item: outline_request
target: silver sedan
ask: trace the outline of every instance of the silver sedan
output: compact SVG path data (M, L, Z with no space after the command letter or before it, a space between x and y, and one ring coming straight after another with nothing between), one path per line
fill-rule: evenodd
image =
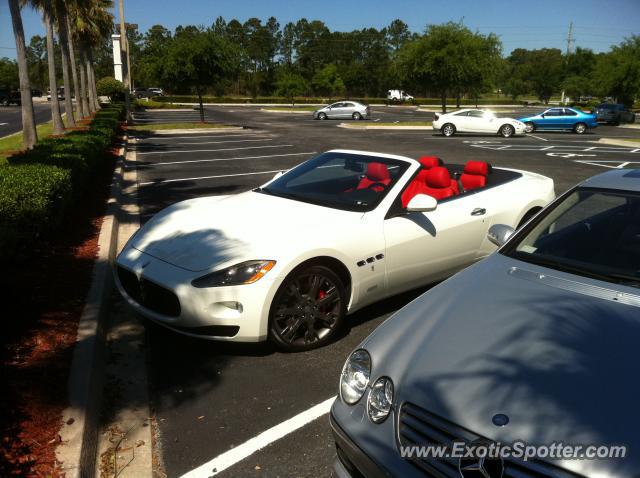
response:
M489 229L489 240L502 247L489 257L435 287L399 311L362 342L345 363L340 382L340 394L331 411L331 422L338 450L337 476L468 477L638 477L640 462L640 440L637 431L640 392L638 352L640 330L640 170L612 170L585 181L559 198L516 231L498 223ZM500 454L480 456L493 446ZM533 452L524 457L518 444Z
M370 110L368 106L355 101L345 101L347 100L337 102L314 111L313 115L314 119L318 119L322 120L329 119L350 119L359 120L367 118L370 114Z

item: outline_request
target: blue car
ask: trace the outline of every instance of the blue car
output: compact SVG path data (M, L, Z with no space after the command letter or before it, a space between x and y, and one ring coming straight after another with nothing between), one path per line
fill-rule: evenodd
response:
M569 130L579 134L585 133L588 129L597 127L597 116L594 114L588 114L578 109L563 107L555 107L533 116L519 118L519 120L525 124L525 133L532 133L537 130Z

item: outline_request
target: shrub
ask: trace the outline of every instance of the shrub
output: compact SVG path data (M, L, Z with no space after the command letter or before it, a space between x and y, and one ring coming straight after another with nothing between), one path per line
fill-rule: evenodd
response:
M65 214L71 202L72 192L71 171L57 167L38 164L0 167L0 249L3 258L9 257L30 245L42 237L50 234L61 225Z
M20 255L19 250L26 251L40 240L58 231L71 208L80 201L92 185L91 179L103 164L105 153L117 131L124 109L121 105L115 104L97 112L87 131L73 131L62 137L46 138L41 141L31 150L23 152L8 158L8 164L0 167L0 263Z
M104 77L99 80L96 84L97 93L101 96L108 96L111 101L122 101L126 90L122 82L112 77Z

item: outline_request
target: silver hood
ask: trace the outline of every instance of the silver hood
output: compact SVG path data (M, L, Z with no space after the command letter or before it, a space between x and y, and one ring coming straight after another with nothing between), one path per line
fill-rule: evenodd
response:
M411 402L478 434L503 443L520 440L539 445L560 442L567 444L627 445L627 457L623 459L570 461L554 462L562 467L591 476L640 476L640 360L640 290L575 276L517 261L497 253L432 289L386 321L362 345L372 354L372 380L385 374L394 380L396 392L395 403ZM511 419L507 426L499 428L492 424L492 417L499 412ZM617 290L628 293L615 299ZM542 281L540 273L548 275Z

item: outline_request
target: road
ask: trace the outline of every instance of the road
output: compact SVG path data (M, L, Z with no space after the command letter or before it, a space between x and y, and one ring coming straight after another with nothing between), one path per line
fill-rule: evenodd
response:
M21 107L14 105L6 107L0 106L0 137L13 134L22 130ZM49 102L34 103L34 109L36 124L40 124L51 120L51 108ZM65 109L63 101L59 104L63 113L64 113Z
M256 187L270 179L276 171L285 170L321 152L334 148L346 148L400 154L412 157L438 154L446 163L463 163L469 160L485 160L496 166L525 169L553 177L559 195L577 182L611 167L640 165L640 149L604 146L595 142L602 137L640 137L640 130L603 126L588 134L546 133L506 139L491 135L479 136L457 135L448 139L432 131L362 131L337 128L338 121L312 121L308 115L291 115L261 112L258 107L207 107L208 120L247 126L245 130L236 132L140 136L136 145L140 203L143 222L164 207L177 201L198 196L237 193ZM345 359L353 348L391 314L424 291L420 289L373 305L350 316L347 328L339 339L324 348L304 353L284 354L267 344L258 345L226 344L187 338L148 323L147 349L152 406L158 423L159 434L157 444L162 468L169 477L181 476L292 417L336 395L339 375ZM215 475L222 477L253 476L291 476L306 477L331 476L335 453L327 419L325 415ZM372 121L429 120L433 114L398 108L375 108ZM138 115L138 120L146 122L190 120L196 112L152 112ZM201 476L213 475L212 463L207 472ZM258 229L269 224L255 224Z

